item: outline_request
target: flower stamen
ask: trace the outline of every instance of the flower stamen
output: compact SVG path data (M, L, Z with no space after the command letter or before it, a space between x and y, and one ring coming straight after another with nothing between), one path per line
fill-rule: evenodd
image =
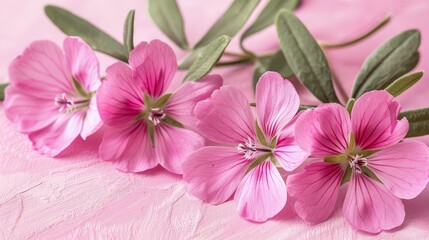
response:
M149 112L148 116L148 120L152 122L155 126L159 124L160 124L161 120L162 120L166 118L166 115L162 109L158 108L152 108Z
M349 164L351 168L356 169L354 170L358 173L362 173L362 171L361 167L365 167L369 165L368 164L367 159L362 157L362 155L355 154L357 155L353 156L349 156Z
M244 143L240 143L237 145L237 149L240 153L244 154L244 158L247 160L251 160L255 159L260 152L271 152L271 149L265 148L258 145L255 140L249 137L248 138L244 140Z
M72 112L79 108L80 106L78 105L82 105L87 106L89 102L89 99L77 100L70 96L65 93L62 93L62 94L55 97L54 102L55 105L61 107L57 110L60 112L68 112L66 113Z

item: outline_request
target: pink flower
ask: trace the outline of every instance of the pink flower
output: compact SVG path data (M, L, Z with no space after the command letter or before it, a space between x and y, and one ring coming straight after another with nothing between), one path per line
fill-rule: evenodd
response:
M327 219L334 210L340 187L343 183L350 181L343 207L343 213L348 222L357 229L373 233L391 229L398 226L403 222L405 213L401 199L410 199L416 197L425 187L428 181L429 159L429 150L425 144L415 141L400 142L408 132L408 119L397 120L400 106L386 91L373 91L365 94L356 101L350 116L344 107L337 104L326 104L316 109L304 112L296 122L296 139L300 147L307 151L317 158L324 158L325 162L314 163L307 166L304 171L291 176L287 180L290 195L296 198L295 208L300 217L312 223L318 223Z
M100 155L103 160L115 162L118 169L125 171L138 172L153 168L159 164L171 172L181 174L181 162L189 154L205 145L205 139L195 132L184 127L194 128L196 122L193 112L196 103L210 96L213 91L222 85L222 78L217 75L207 76L200 81L184 83L174 94L166 93L167 88L170 84L176 72L177 64L174 52L168 45L158 40L154 40L149 43L141 42L130 54L129 65L119 62L108 68L106 78L97 94L98 106L102 120L107 126L100 148Z
M65 149L80 135L83 139L95 132L101 125L101 120L96 107L96 100L93 96L100 84L99 63L92 49L80 39L75 37L67 37L64 42L64 53L55 43L48 41L35 41L26 49L22 55L13 60L9 67L10 83L6 90L6 97L4 103L6 116L10 119L19 132L26 133L33 144L33 148L43 154L50 156L55 156Z
M195 111L198 120L197 129L205 136L211 140L226 146L218 146L204 147L189 156L183 165L184 179L188 184L188 191L199 198L212 204L219 204L228 200L235 191L234 197L240 216L246 219L259 222L265 221L278 213L285 206L287 198L286 186L276 166L280 166L290 172L298 166L307 158L308 154L302 151L294 141L294 121L292 120L299 108L299 97L292 84L276 72L267 72L261 77L256 89L256 103L257 121L255 121L250 105L243 93L235 88L226 86L214 92L210 98L197 104Z

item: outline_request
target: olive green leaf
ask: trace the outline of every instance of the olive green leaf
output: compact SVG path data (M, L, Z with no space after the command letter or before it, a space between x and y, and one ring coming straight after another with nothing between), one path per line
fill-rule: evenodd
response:
M206 75L216 64L218 62L229 43L231 39L229 36L224 35L215 39L211 42L202 50L193 63L190 67L186 76L185 77L184 81L192 80L196 80L200 79Z
M243 41L248 37L270 26L274 23L274 19L277 13L283 9L288 9L292 10L296 8L299 4L299 0L270 0L263 9L258 16L251 26L247 28L240 38L240 44L243 49Z
M414 137L421 136L429 134L429 108L422 108L424 109L420 109L412 110L400 113L399 118L400 120L404 117L406 117L409 123L409 130L406 136L407 137Z
M294 75L285 58L282 51L280 50L270 57L259 58L255 65L253 77L253 87L255 90L256 86L256 85L259 80L260 76L267 71L274 71L280 73L284 78L288 78Z
M421 79L423 75L423 71L420 71L412 73L403 76L399 78L389 85L385 90L389 92L392 96L396 97L398 96L411 87Z
M134 45L134 40L133 42L134 32L134 26L135 10L131 10L128 14L125 21L124 28L123 36L124 46L127 53L131 52L132 49L133 51Z
M151 17L157 26L175 43L181 48L185 50L189 48L187 39L185 34L184 27L183 19L177 4L176 0L149 0L149 13Z
M339 102L334 90L329 65L325 56L319 45L299 19L291 12L287 10L282 10L276 17L276 23L277 33L280 41L280 45L287 62L297 78L320 100L323 102Z
M3 83L5 84L0 84L0 101L3 101L5 97L5 89L8 85L8 83Z
M396 79L413 69L418 64L419 56L417 50L420 44L420 32L417 30L407 30L392 38L375 50L365 61L356 78L352 93L352 97L357 98L367 91L384 89Z
M241 29L259 2L259 0L234 0L227 10L217 21L209 30L203 37L195 46L194 48L198 48L206 45L218 37L222 35L226 35L232 37Z
M62 8L50 5L46 5L44 10L49 19L62 31L67 35L76 36L80 37L86 42L96 51L104 53L113 57L119 60L127 62L128 59L127 54L123 45L112 37L95 26L87 21Z

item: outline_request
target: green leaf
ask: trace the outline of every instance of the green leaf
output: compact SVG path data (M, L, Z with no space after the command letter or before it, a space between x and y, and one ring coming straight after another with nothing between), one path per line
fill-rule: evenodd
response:
M5 89L8 85L8 83L3 83L5 84L0 84L0 101L3 101L5 97Z
M267 71L274 71L280 73L284 78L288 78L293 76L294 75L285 58L281 50L279 50L271 57L265 58L261 58L256 62L254 71L253 80L253 88L256 89L256 85L261 75Z
M187 74L185 77L185 81L192 80L196 80L200 79L208 73L211 72L210 71L219 60L229 43L231 39L229 36L224 35L217 38L208 44L202 51L198 56L192 65L191 65Z
M365 61L361 69L356 78L352 93L352 97L356 98L360 96L364 93L371 90L377 90L385 88L396 79L413 69L418 64L419 56L417 50L420 44L420 32L417 30L408 30L394 37L376 49Z
M80 37L86 42L96 51L104 53L122 61L127 62L128 59L127 54L123 45L106 33L102 31L87 21L62 8L50 5L46 5L45 8L45 12L49 19L62 31L67 35L76 36Z
M401 118L406 117L409 123L409 130L406 136L407 137L415 137L419 136L428 135L429 133L429 108L422 108L424 109L420 109L412 110L400 113L399 118L400 120Z
M283 10L276 16L276 24L278 36L280 41L280 45L287 62L292 70L298 78L317 98L323 102L339 102L333 87L329 65L323 52L315 40L300 20L291 12L287 10Z
M149 13L151 17L157 26L175 43L181 48L186 50L189 49L187 40L184 29L183 19L177 4L176 0L149 0Z
M274 18L278 12L284 9L288 9L292 10L296 8L300 0L270 0L249 28L247 28L240 38L240 44L243 49L243 41L248 37L268 27L274 23Z
M133 39L134 33L134 26L135 10L131 10L128 14L125 21L124 28L123 38L124 44L125 49L127 53L131 52L132 49L133 51L134 45Z
M389 92L392 96L396 97L398 96L411 87L421 79L423 75L423 71L418 71L420 72L416 72L405 75L399 78L389 85L385 90Z
M274 71L280 73L284 78L288 78L293 76L294 74L292 70L288 64L286 60L282 51L280 50L273 55L267 69L270 71Z
M227 10L217 21L209 30L200 41L196 44L194 48L198 48L206 45L218 37L222 35L226 35L232 37L241 29L259 2L259 0L234 0ZM162 1L157 0L161 3Z

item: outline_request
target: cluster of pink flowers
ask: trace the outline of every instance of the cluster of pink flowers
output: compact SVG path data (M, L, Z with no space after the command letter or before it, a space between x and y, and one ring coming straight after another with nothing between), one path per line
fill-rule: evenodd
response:
M6 91L5 112L18 131L28 135L36 151L53 157L62 152L79 136L84 139L95 132L104 124L105 130L99 153L102 160L113 161L121 171L140 172L160 165L171 172L183 175L191 194L211 204L219 204L229 200L233 194L239 216L251 221L263 222L276 215L285 207L288 195L296 199L295 208L299 216L308 222L317 223L327 220L335 209L341 186L348 185L343 211L344 218L357 229L375 233L402 225L405 214L401 199L412 199L422 192L429 180L429 149L424 143L403 140L408 131L408 119L398 120L400 104L385 91L371 91L361 96L350 111L340 104L323 104L314 109L299 112L300 99L293 85L278 73L268 72L262 75L256 87L256 108L251 104L240 90L230 86L222 86L222 78L218 75L209 75L200 80L185 83L172 94L168 90L177 69L177 62L173 50L161 41L142 42L131 51L128 64L119 61L107 68L105 80L101 80L99 63L92 49L79 38L69 37L64 42L63 50L50 41L34 42L10 64L10 84ZM298 167L309 157L313 159L301 172Z

